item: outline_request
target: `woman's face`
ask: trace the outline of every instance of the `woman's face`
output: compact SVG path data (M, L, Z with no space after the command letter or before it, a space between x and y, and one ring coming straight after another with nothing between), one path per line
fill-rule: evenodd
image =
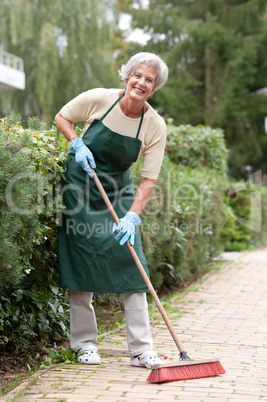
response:
M139 64L139 65L132 75L126 82L127 83L126 94L134 100L145 102L147 98L153 94L156 80L157 76L157 71L152 67L148 66L145 64Z

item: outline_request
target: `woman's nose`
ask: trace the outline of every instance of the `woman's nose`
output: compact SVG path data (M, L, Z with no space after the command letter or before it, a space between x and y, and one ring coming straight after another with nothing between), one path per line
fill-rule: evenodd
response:
M145 78L143 77L141 77L139 81L139 85L140 84L144 86L145 84Z

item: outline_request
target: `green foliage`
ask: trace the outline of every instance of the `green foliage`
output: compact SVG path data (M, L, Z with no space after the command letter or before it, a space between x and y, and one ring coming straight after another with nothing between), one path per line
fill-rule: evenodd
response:
M207 259L219 253L222 249L220 234L225 218L225 206L223 201L225 178L216 171L201 167L194 169L190 167L174 164L165 156L160 174L151 199L142 215L142 223L141 230L143 245L151 275L152 284L157 288L176 286L201 275L205 266ZM141 161L133 169L133 176L138 186L137 177L140 177Z
M45 347L42 349L45 350L47 353L52 362L63 362L67 364L71 363L75 363L77 362L77 358L76 353L71 350L72 349L62 347L59 351L55 349L49 349Z
M267 38L266 0L209 0L179 0L173 1L159 0L150 2L147 8L138 7L134 1L127 2L128 9L132 5L133 26L143 29L151 38L142 49L160 54L167 62L170 73L167 85L153 95L152 104L163 115L171 116L176 124L202 125L223 128L230 153L229 163L231 176L239 179L244 177L244 166L251 165L257 170L267 171L266 155L267 141L264 131L264 118L266 114L267 98L262 95L256 95L257 90L266 86L267 78L266 44ZM135 44L129 50L129 54L136 48Z
M30 275L18 286L12 290L5 290L0 293L0 348L4 348L7 344L14 347L18 350L22 350L26 349L28 345L36 339L42 340L44 342L52 342L63 334L68 335L69 331L68 326L68 319L69 317L66 291L65 293L57 287L55 283L55 277L51 268L46 271L40 272Z
M260 169L266 171L267 167L265 155L266 154L267 140L264 130L264 120L266 112L267 102L267 97L262 95L258 95L254 92L262 87L266 86L266 59L262 60L262 52L264 52L267 35L267 27L258 35L256 44L254 38L247 38L237 48L235 54L235 58L229 63L224 75L227 84L220 98L220 102L214 112L213 120L213 124L224 128L226 139L231 148L229 162L230 172L233 177L240 177L241 173L244 178L243 168L247 165L252 165L256 170Z
M56 192L56 185L59 175L62 170L60 166L65 154L59 149L56 139L56 131L53 129L47 132L35 131L31 129L24 130L21 126L8 123L7 118L0 121L0 154L0 211L1 221L0 244L0 287L18 283L27 270L31 269L31 259L36 247L47 239L47 233L51 229L41 221L46 219L46 223L53 218L55 213L62 207L61 199Z
M29 149L31 142L29 135L23 131L19 133L20 129L14 130L14 128L9 126L6 120L1 120L0 163L0 213L1 221L0 244L0 288L10 283L17 283L23 273L24 266L23 261L23 255L31 252L33 245L32 238L38 236L42 237L41 227L38 221L38 213L34 201L36 197L36 183L37 177L33 180L36 169L31 163L31 157L24 151ZM29 211L28 215L23 213L17 214L16 212L18 203L21 211Z
M222 240L224 243L224 251L244 251L248 249L251 245L252 235L251 231L243 225L239 224L233 216L229 215L226 223L222 231Z
M0 11L0 30L1 44L6 51L23 58L27 84L26 91L4 91L0 98L0 110L3 116L10 112L9 107L8 99L13 110L20 112L22 116L35 115L50 125L56 112L66 103L76 95L93 87L117 86L119 82L118 74L113 68L112 28L116 26L117 14L114 1L100 0L84 0L57 2L50 0L42 1L20 0L13 3L8 0L2 0Z
M249 228L242 224L237 221L236 217L240 217L248 221L250 216L250 193L249 188L247 185L245 191L235 192L231 193L227 198L227 202L229 211L228 218L223 229L222 234L222 239L225 243L225 250L230 251L243 251L247 249L252 239L253 233Z
M32 339L51 340L60 335L68 333L67 322L68 309L66 304L67 294L57 287L57 238L56 215L63 207L57 188L59 178L62 171L62 163L65 158L64 148L67 142L61 139L54 128L45 131L37 118L29 119L29 128L24 130L19 124L15 124L3 118L0 123L1 146L0 167L1 184L0 189L0 209L1 219L0 242L0 284L1 288L0 299L1 303L0 322L0 347L7 345L24 348Z
M225 203L227 206L227 218L222 229L221 238L224 245L224 250L229 251L244 251L251 247L266 245L267 241L266 234L267 216L266 212L267 192L265 186L257 186L247 182L241 183L230 183L231 187L227 186L225 193ZM258 203L253 202L254 198L258 200ZM241 184L241 189L238 189L238 184Z
M228 150L226 149L224 136L221 129L213 129L209 127L202 126L194 127L190 125L182 125L177 127L169 124L167 126L167 142L166 151L169 156L171 161L178 165L185 165L194 168L201 166L204 166L210 169L214 169L226 177L227 169L227 164Z

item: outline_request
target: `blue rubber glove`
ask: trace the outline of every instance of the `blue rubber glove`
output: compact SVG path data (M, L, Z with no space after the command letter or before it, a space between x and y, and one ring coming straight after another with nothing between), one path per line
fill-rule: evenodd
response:
M87 160L88 160L90 164L93 169L96 167L95 161L92 153L89 149L84 143L82 138L80 137L76 137L70 141L70 145L71 145L75 152L75 161L81 166L83 170L87 172L91 178L93 178L93 174L90 168L89 167Z
M120 245L124 244L129 240L130 245L132 246L134 245L135 231L135 227L141 224L141 220L139 216L135 213L131 211L129 211L120 221L119 225L116 225L116 223L114 223L113 228L113 232L117 235L114 239L118 240Z

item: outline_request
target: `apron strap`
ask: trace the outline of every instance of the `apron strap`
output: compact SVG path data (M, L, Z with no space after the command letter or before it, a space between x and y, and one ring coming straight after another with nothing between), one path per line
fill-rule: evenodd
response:
M100 120L101 122L108 114L115 106L120 100L124 95L125 94L125 90L122 94L116 101L108 110L103 116Z
M138 139L142 124L143 120L144 112L144 107L143 105L142 112L142 113L138 129L136 136L136 139Z
M120 100L124 95L125 94L125 90L122 94L114 103L102 117L100 120L102 123L102 121L115 106ZM138 129L136 136L136 139L138 139L142 124L143 120L144 112L144 106L142 109L142 113Z

